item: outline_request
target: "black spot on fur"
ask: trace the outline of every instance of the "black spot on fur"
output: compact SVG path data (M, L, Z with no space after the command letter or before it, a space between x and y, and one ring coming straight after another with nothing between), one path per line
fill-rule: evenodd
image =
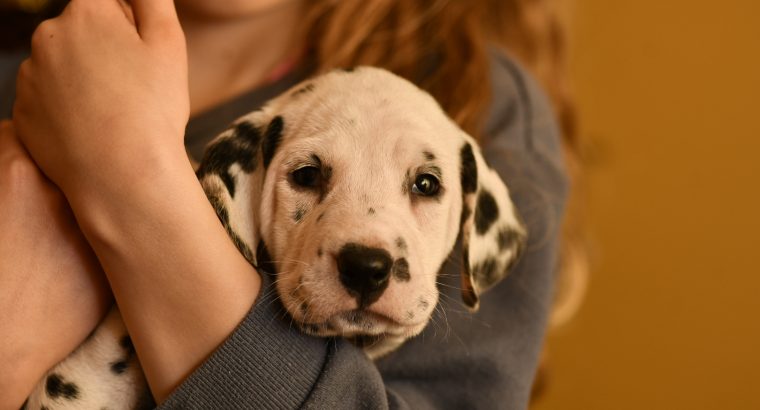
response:
M40 408L40 410L49 410L49 408L47 406L43 405ZM26 407L26 402L23 407L22 405L22 409L25 409Z
M323 250L320 246L317 251L317 256L319 257L323 256Z
M476 191L478 178L477 167L472 147L468 142L462 148L460 153L461 161L461 176L462 192L465 194L473 193Z
M296 222L300 222L303 218L307 211L307 210L304 206L300 205L298 205L294 213L293 218Z
M46 380L46 393L49 397L54 399L60 397L71 400L78 398L79 390L76 384L65 382L61 376L56 373L51 373Z
M480 288L484 289L489 287L501 279L505 273L496 259L492 257L488 257L480 263L474 266L472 271L475 282L478 283Z
M230 166L235 163L238 163L243 171L249 173L253 171L257 164L257 154L259 145L261 141L261 131L255 126L249 122L245 121L237 124L231 136L217 141L207 148L196 175L200 178L208 174L221 174L227 172Z
M369 215L373 215L377 212L376 211L373 207L369 207L371 208L368 208L367 214Z
M478 197L475 213L475 224L477 233L481 235L485 234L497 219L499 215L499 210L495 199L491 193L484 189L482 189Z
M406 251L407 249L407 244L403 237L399 237L395 239L395 244L400 251Z
M407 282L411 279L409 270L409 266L408 261L404 258L398 258L395 262L392 268L392 275L398 280L402 282Z
M262 150L264 166L266 169L271 162L282 139L282 133L284 126L284 122L282 116L275 116L269 124L265 132Z
M261 139L262 135L261 130L253 124L247 121L242 121L235 126L235 130L234 134L235 138L239 139L249 144L249 148L256 148L261 143Z
M129 335L124 335L119 341L119 345L125 350L126 354L125 358L111 363L110 368L111 372L117 375L123 374L128 368L131 357L135 354L135 350Z
M227 232L228 235L241 253L249 262L253 262L253 255L249 247L232 228L229 224L229 214L222 200L215 196L211 195L212 196L206 195L209 201L216 212L219 219Z
M500 251L506 251L513 248L519 244L520 238L520 234L515 230L508 228L503 228L498 231L497 241L498 247Z
M110 366L111 372L117 375L121 375L122 374L127 370L128 366L128 362L125 360L118 360L120 361L113 362Z
M130 354L135 352L133 344L129 335L125 335L120 339L119 343L122 348L126 350Z
M313 83L309 83L294 91L291 95L291 97L296 97L303 94L313 91L314 87L315 87Z
M500 230L497 237L497 243L501 252L512 251L513 253L510 258L504 271L510 271L523 254L525 235L515 230L505 227Z
M316 220L316 222L320 222L323 218L325 214L324 212L323 212L319 214Z
M220 176L224 184L230 195L230 197L234 198L235 192L235 179L229 172L225 171L220 174Z
M345 68L341 68L341 71L348 73L351 73L355 71L356 67L347 67Z
M249 173L257 167L257 154L261 138L261 131L250 122L244 121L235 125L232 135L217 141L207 148L196 175L200 179L210 174L217 174L222 180L231 197L235 196L235 183L234 176L229 173L229 168L235 163L239 164L241 171Z
M436 159L436 157L432 152L428 151L423 151L423 155L427 161L432 161Z
M465 221L472 215L472 211L468 205L467 204L463 204L462 212L460 220L460 226L463 226Z

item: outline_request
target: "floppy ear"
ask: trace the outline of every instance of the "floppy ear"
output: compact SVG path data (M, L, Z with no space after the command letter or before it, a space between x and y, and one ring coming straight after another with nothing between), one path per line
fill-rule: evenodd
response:
M461 176L463 203L460 229L462 234L463 254L461 277L462 297L465 304L472 312L479 308L479 295L494 285L506 276L509 270L521 253L526 237L525 230L510 199L507 188L497 173L487 165L474 141L467 137L460 151L461 161Z
M207 196L230 237L240 251L250 263L257 267L256 250L258 246L260 221L257 219L264 177L282 137L283 121L282 117L269 114L264 110L258 110L238 119L226 130L209 143L196 173Z

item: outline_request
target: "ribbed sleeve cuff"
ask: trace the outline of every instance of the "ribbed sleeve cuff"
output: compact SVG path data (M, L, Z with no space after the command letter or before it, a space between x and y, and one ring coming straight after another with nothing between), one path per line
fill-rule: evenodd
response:
M222 409L233 408L288 409L301 407L316 383L326 360L328 341L304 335L292 325L279 301L271 297L260 297L245 319L223 344L184 382L172 394L158 409ZM265 288L261 295L273 295L276 293Z

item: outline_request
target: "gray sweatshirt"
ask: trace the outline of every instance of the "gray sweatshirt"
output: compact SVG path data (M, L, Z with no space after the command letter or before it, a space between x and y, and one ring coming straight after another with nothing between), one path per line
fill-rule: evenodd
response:
M161 405L161 409L225 409L229 408L282 409L305 408L328 409L426 409L433 408L526 409L543 339L556 267L559 233L567 191L567 184L556 121L545 96L532 79L507 56L494 53L491 66L493 99L485 129L484 155L508 185L513 199L528 228L529 238L525 253L507 278L482 296L480 311L469 314L460 302L457 256L450 259L442 268L440 305L427 328L396 351L373 363L357 348L341 339L322 339L301 334L282 314L283 310L276 300L260 297L247 316L225 342ZM198 160L206 143L235 118L260 106L266 101L303 79L305 73L293 72L276 82L246 94L191 119L186 130L186 145L190 154ZM10 118L19 56L0 56L0 118ZM272 280L265 274L262 295L267 295Z

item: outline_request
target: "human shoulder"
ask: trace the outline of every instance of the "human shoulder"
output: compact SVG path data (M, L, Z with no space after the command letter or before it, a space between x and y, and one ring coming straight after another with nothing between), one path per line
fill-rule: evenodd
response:
M515 58L501 51L491 50L491 84L492 100L485 124L482 139L484 157L501 176L510 188L510 194L528 226L530 235L534 238L544 238L555 230L563 212L569 188L569 181L564 159L558 122L547 95L530 73L520 65Z
M561 161L561 153L560 133L555 113L545 92L535 79L513 56L502 50L493 48L490 52L491 105L485 122L484 131L486 139L502 137L508 139L505 142L512 148L545 155Z
M0 52L0 119L5 119L11 117L13 103L15 96L15 91L16 75L20 64L26 56L26 52Z

